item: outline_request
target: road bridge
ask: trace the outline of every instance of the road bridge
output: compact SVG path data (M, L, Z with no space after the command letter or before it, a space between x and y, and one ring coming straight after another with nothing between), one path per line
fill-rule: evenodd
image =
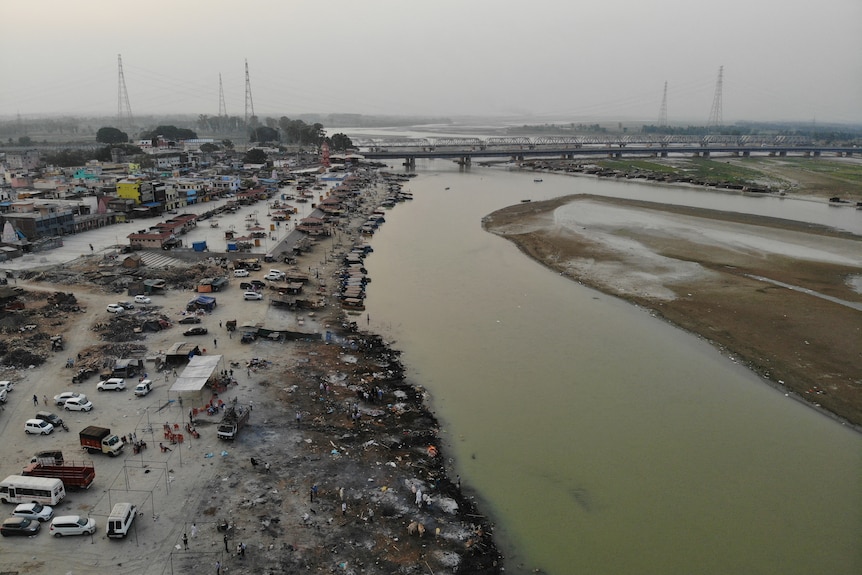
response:
M715 154L727 154L745 157L755 154L777 156L793 155L815 157L824 155L851 156L861 151L854 146L825 146L813 144L806 138L795 136L660 136L647 134L628 136L564 136L468 138L427 138L404 140L359 140L355 142L364 158L383 160L403 159L408 168L414 166L416 159L452 159L463 165L470 165L474 158L508 158L515 162L538 157L569 159L586 156L603 156L617 158L624 156L666 157L672 154L705 157Z

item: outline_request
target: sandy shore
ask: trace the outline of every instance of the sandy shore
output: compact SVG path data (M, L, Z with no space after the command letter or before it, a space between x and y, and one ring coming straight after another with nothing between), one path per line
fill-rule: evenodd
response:
M824 228L771 218L638 201L582 196L574 196L543 202L525 203L496 211L484 220L485 229L515 242L526 254L576 281L641 305L680 327L701 336L750 367L767 381L862 429L862 238Z
M0 570L34 574L123 572L149 575L214 571L219 560L222 573L336 572L341 573L498 573L503 568L490 523L458 478L448 476L449 459L423 389L406 384L397 352L375 335L357 330L358 316L346 316L329 294L322 309L294 311L269 305L269 295L262 301L243 301L237 280L216 296L219 305L198 324L210 330L206 336L183 337L181 319L197 279L220 273L211 261L137 273L171 278L172 288L125 316L165 319L173 325L161 331L139 333L120 326L124 320L106 312L107 304L130 298L110 282L113 264L96 254L18 282L28 314L3 316L4 348L43 354L48 333L64 333L67 348L30 369L6 370L2 378L17 382L0 420L1 432L22 440L0 443L4 475L19 473L37 450L62 450L68 460L93 459L97 478L90 490L72 493L56 508L56 515L82 514L97 520L96 536L53 539L46 532L3 549ZM155 358L176 341L194 341L210 355L222 355L224 369L232 370L237 383L196 395L169 392L175 377L170 370L156 371ZM77 357L82 362L126 354L144 358L155 389L146 397L135 397L131 391L96 393L97 376L73 385L65 360ZM343 233L337 242L327 241L299 258L298 269L315 269L307 293L335 293L338 256L349 247L353 233ZM107 427L119 435L135 433L149 448L115 458L81 453L77 432L91 424ZM250 423L233 443L217 439L215 431L220 415L206 415L202 410L212 399L253 405ZM312 334L295 341L260 340L247 345L224 328L229 319ZM119 542L105 538L105 520L114 502L135 502L140 511L131 536ZM46 436L23 436L23 423L37 408L60 412L71 429ZM92 412L65 412L51 403L52 396L68 389L88 394L95 406ZM362 209L354 215L351 228L361 223L387 189L383 184L370 188ZM185 432L183 443L167 443L162 431L166 425L184 431L191 410L196 410L195 435ZM74 295L76 306L56 308L46 298L56 291ZM46 405L33 406L32 396L46 397ZM227 536L217 528L225 520L231 524ZM248 547L241 557L235 551L242 542ZM37 326L33 331L20 329L28 321ZM246 279L263 277L266 268Z

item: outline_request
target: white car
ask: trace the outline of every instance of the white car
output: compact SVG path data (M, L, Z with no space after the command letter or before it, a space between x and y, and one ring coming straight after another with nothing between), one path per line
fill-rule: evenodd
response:
M64 409L68 411L86 411L88 412L93 409L93 404L85 397L83 398L73 398L66 401L64 405Z
M4 403L5 404L7 400L7 391L4 389L0 389L0 403Z
M0 381L0 390L4 390L5 391L10 392L12 391L14 387L14 383L10 381L6 380L2 381Z
M54 427L51 423L37 419L28 419L25 423L25 434L33 434L46 435L50 434L54 431Z
M263 299L263 295L257 292L251 291L246 291L243 295L244 300L261 300Z
M134 390L134 394L141 397L147 395L151 391L152 387L152 380L146 379L137 384Z
M279 270L270 270L264 277L265 280L275 281L279 281L284 280L286 274Z
M86 395L76 392L67 391L54 396L54 400L57 406L61 406L65 405L66 401L70 399L81 399L85 401L87 400Z
M12 513L12 515L42 522L49 521L53 516L53 507L43 505L40 503L22 503L17 506Z
M106 309L110 313L115 313L117 314L122 313L126 310L124 308L118 304L108 304Z
M133 298L135 303L142 304L151 304L152 302L151 298L147 296L143 295L137 295Z
M55 537L60 537L72 535L76 535L93 534L96 530L96 521L91 518L87 518L76 515L70 516L60 516L55 518L51 524L49 532Z
M101 392L109 390L121 391L126 388L125 382L123 378L109 378L109 379L102 381L97 384L97 390Z
M234 277L247 277L250 275L248 270L244 269L235 269L234 272Z

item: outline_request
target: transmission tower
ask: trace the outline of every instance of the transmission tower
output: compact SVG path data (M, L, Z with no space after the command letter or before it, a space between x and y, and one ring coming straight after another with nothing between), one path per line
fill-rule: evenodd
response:
M219 74L219 110L218 117L226 117L227 115L225 102L223 89L222 78L221 74Z
M720 66L717 79L712 107L708 122L708 128L720 128L723 124L722 100L723 84L723 66Z
M119 130L124 128L128 131L131 131L133 124L132 113L125 81L122 62L122 57L118 53L118 83L119 87L118 98L118 110L117 121Z
M255 116L254 112L248 65L246 59L245 64L245 124L248 126L249 118Z
M658 122L658 126L663 127L667 126L667 81L665 81L664 86L663 96L660 110Z

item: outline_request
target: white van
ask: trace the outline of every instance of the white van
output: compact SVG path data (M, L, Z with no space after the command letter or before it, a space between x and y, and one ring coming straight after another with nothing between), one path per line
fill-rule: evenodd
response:
M115 504L107 521L107 536L110 538L124 538L128 533L137 513L137 509L135 505L130 503L119 503Z

